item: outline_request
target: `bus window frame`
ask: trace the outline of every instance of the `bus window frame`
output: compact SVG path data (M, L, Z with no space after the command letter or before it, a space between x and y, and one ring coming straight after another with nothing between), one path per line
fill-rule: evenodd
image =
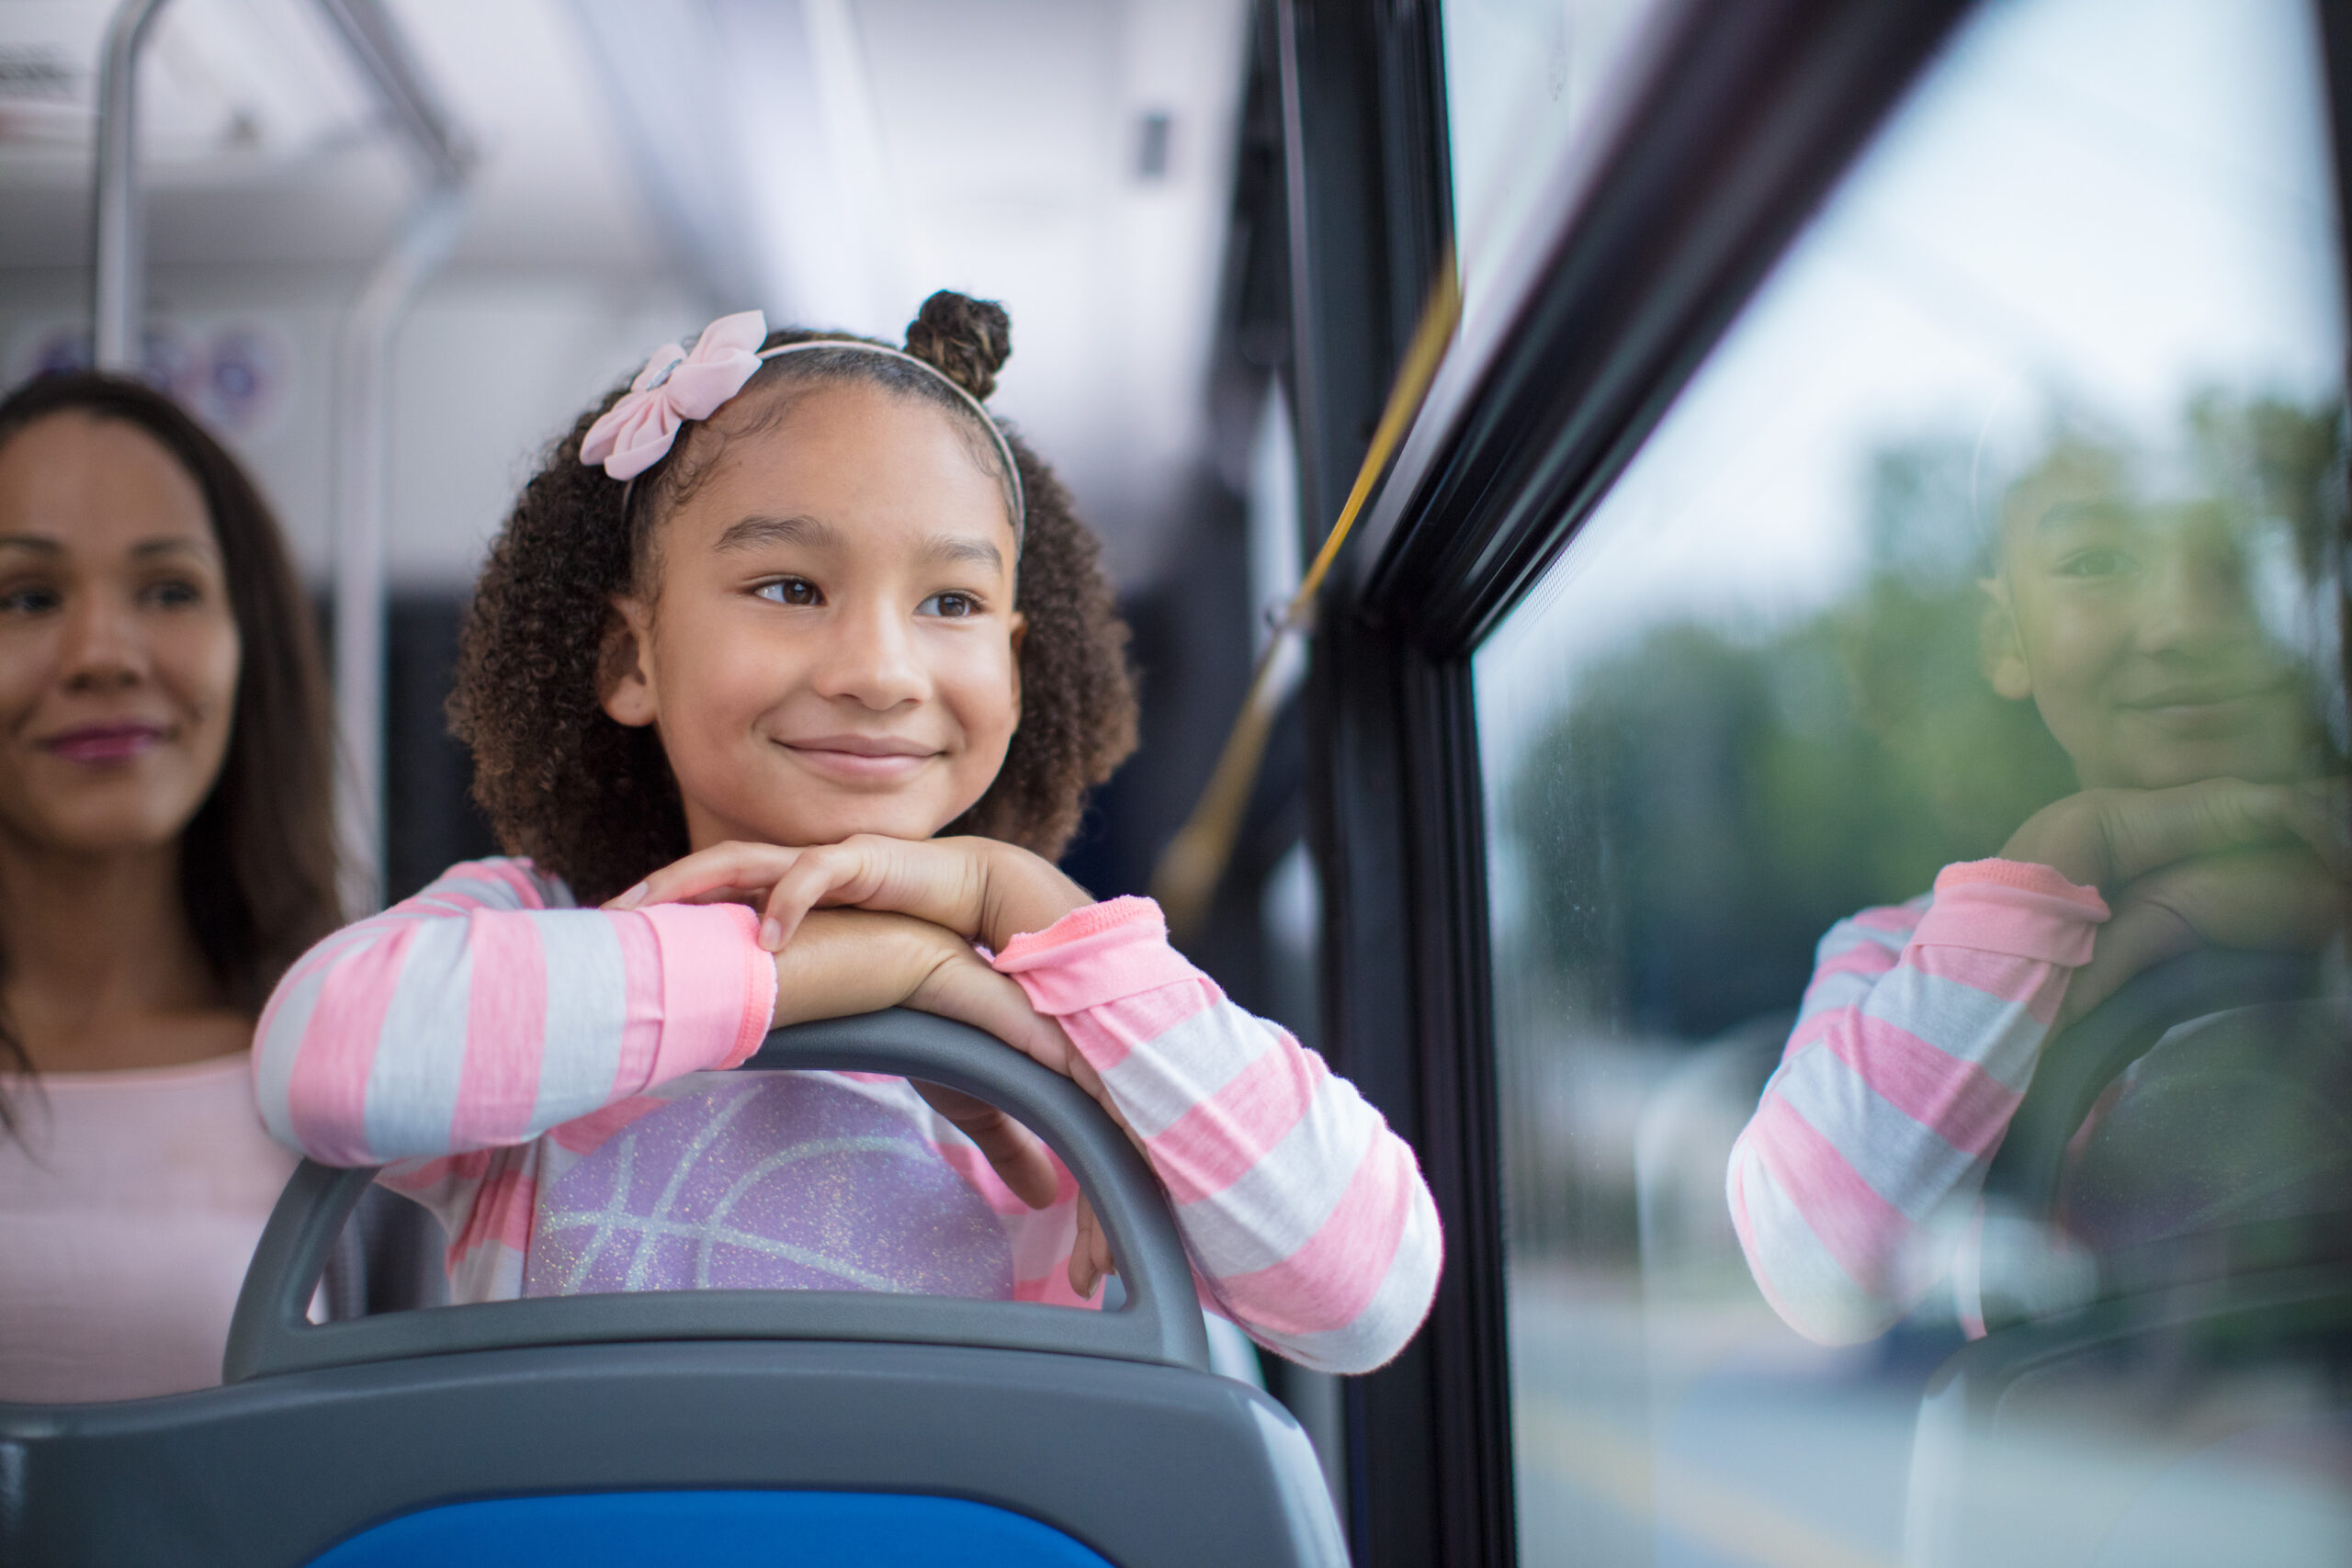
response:
M1321 1022L1328 1054L1418 1149L1446 1232L1446 1265L1429 1325L1396 1362L1345 1385L1345 1516L1359 1564L1509 1564L1517 1560L1481 782L1469 655L1545 573L1820 207L1978 4L1973 0L1887 6L1870 0L1662 0L1592 130L1546 175L1551 226L1491 264L1496 299L1454 348L1321 600L1304 697L1308 842L1322 881ZM1381 399L1452 236L1439 0L1262 0L1252 66L1255 90L1280 102L1281 175L1236 206L1236 232L1282 249L1288 282L1288 357L1279 370L1295 412L1305 525L1317 544L1366 447ZM2352 202L2352 0L2314 0L2323 30L2341 223Z
M1477 1258L1476 1236L1500 1235L1481 1213L1485 1148L1455 1148L1453 1131L1492 1124L1491 1108L1458 1112L1450 1077L1431 1095L1405 1009L1453 1001L1405 972L1414 937L1397 842L1412 808L1392 702L1407 688L1433 698L1401 668L1358 669L1357 655L1387 660L1407 648L1353 615L1349 588L1336 581L1321 604L1306 685L1283 720L1306 729L1308 846L1320 874L1324 921L1319 996L1327 1053L1419 1152L1447 1229L1449 1258L1431 1325L1388 1368L1342 1385L1341 1503L1356 1561L1368 1564L1510 1561L1510 1471L1501 1382L1499 1297L1484 1292L1500 1259ZM1343 0L1264 0L1259 9L1250 97L1266 102L1280 143L1277 176L1240 194L1229 279L1250 276L1256 246L1278 245L1287 350L1277 370L1294 416L1306 549L1314 548L1352 479L1390 378L1451 238L1451 206L1436 0L1364 6ZM1456 814L1441 809L1420 824L1441 831ZM1451 962L1429 965L1431 978L1457 972ZM1227 309L1227 331L1238 329L1244 310ZM1475 765L1475 746L1447 750Z

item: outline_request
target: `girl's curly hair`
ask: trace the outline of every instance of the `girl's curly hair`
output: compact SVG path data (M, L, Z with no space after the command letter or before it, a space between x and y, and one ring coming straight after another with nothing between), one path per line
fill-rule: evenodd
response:
M579 460L585 431L628 389L615 386L548 450L493 545L467 616L448 713L454 733L474 751L474 793L505 849L565 879L583 904L603 902L690 849L677 787L655 729L620 726L600 705L601 667L616 596L643 588L657 570L659 525L709 472L724 439L706 423L689 423L669 455L628 488ZM991 836L1056 858L1078 826L1087 789L1104 781L1135 747L1136 703L1124 649L1127 639L1093 538L1049 468L1007 429L1027 508L1015 603L1029 626L1019 653L1023 710L1002 766L985 795L947 830ZM943 290L923 303L904 348L983 399L1009 352L1009 319L999 306ZM933 404L968 426L974 412L927 373L879 355L787 355L764 365L751 385L769 389L863 380ZM787 330L771 333L763 346L814 341L874 342L840 333ZM974 453L992 469L1000 467L994 442L972 429ZM776 398L753 430L773 424L788 400Z

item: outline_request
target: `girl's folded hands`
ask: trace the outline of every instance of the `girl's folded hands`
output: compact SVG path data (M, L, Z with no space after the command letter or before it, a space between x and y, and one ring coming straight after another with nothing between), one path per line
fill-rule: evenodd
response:
M2266 846L2300 845L2339 881L2352 878L2352 846L2346 845L2344 829L2345 780L2315 779L2295 784L2256 784L2225 776L2154 789L2108 788L2085 790L2043 808L2018 829L2000 853L2004 859L2046 864L2078 885L2096 887L2111 896L2162 867L2198 857Z
M623 909L666 902L743 902L762 910L761 946L782 953L811 909L840 906L914 916L1000 952L1015 935L1041 931L1094 899L1044 858L993 839L964 837L911 840L862 833L834 844L796 848L754 842L727 841L681 858L613 900L606 908Z

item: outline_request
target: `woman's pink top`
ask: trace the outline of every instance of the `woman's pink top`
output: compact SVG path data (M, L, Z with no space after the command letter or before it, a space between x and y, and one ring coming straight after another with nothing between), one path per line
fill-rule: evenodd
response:
M2109 909L2099 895L2040 864L1992 860L1946 866L1929 896L1842 919L1825 936L1783 1059L1734 1149L1726 1177L1732 1218L1755 1279L1779 1314L1799 1332L1823 1343L1857 1343L1890 1328L1948 1269L1991 1161L2030 1081L2075 970L2088 962Z
M21 1136L0 1139L0 1401L73 1401L130 1398L191 1390L218 1384L229 1321L254 1243L296 1160L270 1137L252 1102L249 1055L242 1052L186 1066L43 1075L37 1087L11 1085Z
M717 1076L752 1055L770 1028L777 976L746 907L669 905L626 912L578 908L564 885L516 860L459 864L415 897L327 939L293 966L265 1011L254 1062L258 1100L273 1134L328 1164L388 1164L382 1180L432 1208L451 1235L447 1264L455 1300L695 1287L865 1289L1080 1303L1066 1280L1075 1237L1075 1185L1064 1171L1057 1202L1033 1211L1005 1188L975 1148L901 1079L844 1073ZM1440 1270L1440 1226L1412 1152L1360 1095L1284 1031L1242 1010L1170 947L1156 904L1128 897L1081 908L992 958L1091 1062L1170 1193L1204 1302L1275 1351L1318 1369L1360 1372L1394 1357L1425 1316Z

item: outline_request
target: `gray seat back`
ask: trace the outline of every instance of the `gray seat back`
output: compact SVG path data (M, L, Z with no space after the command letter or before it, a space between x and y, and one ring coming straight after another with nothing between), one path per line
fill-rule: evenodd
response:
M1319 1466L1301 1428L1262 1393L1212 1374L1184 1250L1148 1167L1083 1091L985 1035L926 1015L894 1012L777 1032L747 1068L847 1068L902 1074L973 1093L1011 1111L1054 1146L1096 1205L1128 1287L1121 1307L1100 1313L1016 1303L827 1292L707 1292L512 1301L312 1325L304 1311L367 1174L306 1165L290 1183L258 1247L232 1326L223 1388L159 1399L86 1406L0 1406L0 1562L300 1564L380 1522L479 1498L766 1488L967 1498L1031 1517L1127 1568L1216 1563L1339 1568L1346 1557Z

